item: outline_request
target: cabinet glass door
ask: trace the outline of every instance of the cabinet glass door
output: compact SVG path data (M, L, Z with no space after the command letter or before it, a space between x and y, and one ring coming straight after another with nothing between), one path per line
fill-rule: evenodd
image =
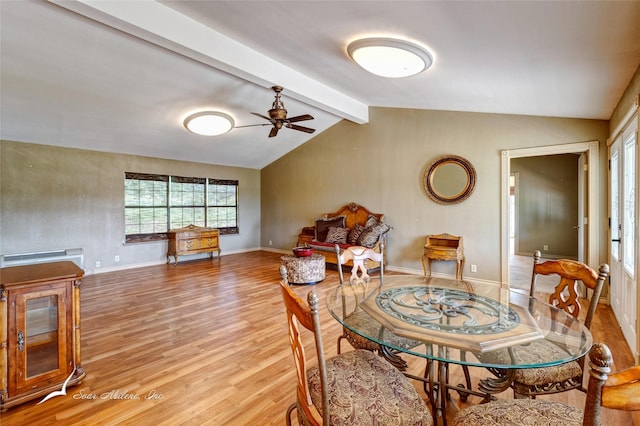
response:
M69 299L65 285L61 285L21 292L14 296L16 310L15 314L16 336L14 353L16 362L15 370L16 384L16 391L29 389L39 383L66 377L68 375L66 361L67 346L71 343L70 338L67 333L67 322L70 318Z
M59 362L58 355L58 298L54 295L50 295L26 300L26 329L25 344L27 371L27 377L32 377L53 370L57 370Z

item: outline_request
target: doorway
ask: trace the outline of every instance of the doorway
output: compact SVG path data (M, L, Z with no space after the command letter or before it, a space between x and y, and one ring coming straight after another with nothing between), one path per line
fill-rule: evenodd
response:
M581 155L572 153L530 157L512 158L510 162L511 176L516 183L510 190L514 201L511 205L512 232L514 244L511 251L516 255L523 255L530 258L536 250L540 250L544 258L564 258L580 260L578 247L579 241L579 232L582 228L580 218L580 204L587 198L586 194L579 192L579 183L585 172L578 167Z
M590 187L597 191L598 185L598 141L588 142L501 151L501 284L507 288L510 284L509 260L510 248L510 232L513 220L511 202L511 159L561 154L577 154L583 157L585 173L585 182L579 185L579 189L583 187L585 195ZM588 219L582 228L581 233L584 237L585 256L585 262L590 265L598 265L598 229L599 217L597 205L597 196L587 197L583 216Z

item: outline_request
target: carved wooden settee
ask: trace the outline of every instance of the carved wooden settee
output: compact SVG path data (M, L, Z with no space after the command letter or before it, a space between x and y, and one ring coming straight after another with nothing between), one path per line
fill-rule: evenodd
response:
M335 248L336 243L342 249L352 245L358 245L372 248L379 253L382 247L384 263L386 264L386 244L382 244L391 228L384 223L384 214L373 213L364 207L355 203L350 203L331 213L327 213L316 219L314 226L304 227L298 237L297 246L309 245L320 252L325 256L327 264L338 265ZM374 269L379 267L379 262L366 261L366 269Z

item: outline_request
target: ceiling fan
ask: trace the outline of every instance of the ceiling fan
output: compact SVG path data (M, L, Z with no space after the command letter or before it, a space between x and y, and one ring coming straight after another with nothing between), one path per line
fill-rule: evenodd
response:
M251 113L268 121L269 123L239 126L235 128L272 125L273 126L268 136L272 137L276 136L279 130L283 127L308 133L314 133L315 129L298 125L292 123L314 119L314 117L308 114L287 118L287 111L284 107L280 94L283 90L283 86L273 86L272 89L275 93L275 100L272 105L272 107L268 112L268 116L253 112Z

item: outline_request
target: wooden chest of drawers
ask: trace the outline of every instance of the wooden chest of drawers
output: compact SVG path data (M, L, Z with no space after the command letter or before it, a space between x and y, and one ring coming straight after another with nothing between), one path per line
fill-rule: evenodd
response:
M426 277L427 273L427 263L430 277L432 272L431 264L432 260L447 261L456 261L456 279L462 280L462 275L464 263L463 241L462 237L446 234L427 235L427 243L424 247L424 253L422 258L423 269Z
M214 228L200 227L194 225L190 225L186 227L171 230L167 233L168 239L167 263L171 262L169 257L173 256L175 265L178 261L178 256L202 253L210 253L210 257L213 257L213 252L217 252L218 258L220 258L221 252L219 245L219 230Z

